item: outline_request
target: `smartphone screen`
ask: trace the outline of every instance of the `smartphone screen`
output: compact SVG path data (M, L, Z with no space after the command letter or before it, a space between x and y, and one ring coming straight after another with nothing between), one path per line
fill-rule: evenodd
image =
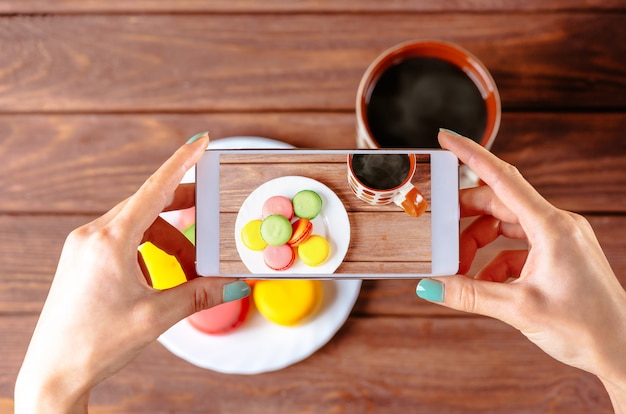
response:
M349 151L279 150L208 150L197 165L196 236L198 274L205 276L220 276L288 278L306 277L327 278L395 278L431 275L454 274L458 266L458 160L448 151L366 150Z

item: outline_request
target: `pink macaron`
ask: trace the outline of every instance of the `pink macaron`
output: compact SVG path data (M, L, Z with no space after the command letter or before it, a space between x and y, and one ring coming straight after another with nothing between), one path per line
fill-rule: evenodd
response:
M248 297L238 300L224 303L211 308L197 312L188 317L189 323L196 329L204 333L212 335L221 335L229 332L243 323L248 313L250 306L250 301Z
M294 217L294 212L293 205L290 199L283 196L273 196L266 200L262 208L262 218L264 219L271 215L281 215L290 220Z
M296 255L294 249L287 244L276 246L267 246L263 252L264 261L267 266L273 270L282 271L289 269L294 264Z

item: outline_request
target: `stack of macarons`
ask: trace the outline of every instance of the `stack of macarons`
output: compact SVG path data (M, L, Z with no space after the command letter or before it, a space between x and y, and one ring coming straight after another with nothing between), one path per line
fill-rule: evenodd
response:
M250 306L250 299L247 297L242 299L221 304L206 310L195 313L188 317L188 322L197 330L207 334L216 335L228 333L243 323L247 316ZM149 273L152 285L155 289L162 290L173 288L187 281L187 277L182 268L175 257L166 253L150 242L146 242L138 248ZM188 230L195 225L193 223L182 232L193 242L191 236L193 232Z
M231 332L243 324L254 308L268 321L281 326L290 327L304 323L316 314L322 303L322 282L318 280L287 280L282 279L278 280L270 280L248 281L252 289L252 295L243 299L218 305L212 308L195 313L187 318L192 327L201 332L212 335L223 335Z
M209 309L198 312L190 316L186 319L194 329L205 334L214 335L224 335L233 332L245 322L255 307L266 320L279 325L288 327L298 325L310 318L320 307L322 295L322 283L318 280L263 280L259 281L248 281L253 290L252 296L221 304ZM139 250L148 269L153 287L160 290L172 288L185 282L187 278L176 258L168 254L148 241L140 246ZM193 209L189 209L180 214L176 223L172 223L194 244L195 242L195 226ZM260 243L260 240L250 240L249 243ZM269 212L273 209L268 206Z
M321 302L322 293L321 282L317 280L281 280L248 281L253 290L252 296L241 299L224 303L208 309L200 311L189 316L187 320L194 329L205 334L214 335L224 335L232 332L243 324L252 312L252 302L261 315L270 322L283 326L295 326L306 320L317 311ZM169 255L148 241L139 248L148 269L154 288L161 290L172 288L186 281L186 277L180 265L174 256Z
M272 196L265 201L261 210L261 218L252 220L243 227L241 233L241 239L244 245L250 250L263 252L264 263L271 269L278 271L288 270L296 262L296 255L305 265L314 267L322 265L330 255L330 244L326 238L313 234L313 225L312 220L319 215L322 209L322 198L314 190L301 190L291 199L280 195Z

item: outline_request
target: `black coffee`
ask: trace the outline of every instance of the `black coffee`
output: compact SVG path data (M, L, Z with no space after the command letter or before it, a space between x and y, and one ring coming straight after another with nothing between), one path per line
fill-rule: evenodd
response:
M479 90L471 79L458 67L448 62L434 58L422 57L414 57L405 60L387 69L381 76L374 87L367 105L367 118L372 135L381 147L415 148L439 148L437 137L439 128L447 128L479 142L486 129L487 115L487 108Z
M354 174L361 183L368 187L379 190L387 190L400 186L409 174L410 164L409 156L405 154L354 154L352 157L352 169Z

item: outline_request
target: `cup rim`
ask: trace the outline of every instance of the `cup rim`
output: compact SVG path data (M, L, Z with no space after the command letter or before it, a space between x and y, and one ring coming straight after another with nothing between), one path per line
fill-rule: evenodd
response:
M395 64L408 57L434 57L448 62L460 68L474 83L479 90L487 107L487 120L485 132L478 143L490 150L499 129L501 120L501 101L498 89L492 76L484 64L473 54L459 45L449 42L431 39L414 39L394 45L382 52L368 67L361 78L357 91L356 100L356 110L357 122L364 127L369 137L377 147L381 147L375 139L365 116L367 103L370 99L373 87L384 71Z
M357 154L348 154L348 168L350 173L359 184L369 191L379 193L396 192L410 182L415 174L417 167L417 163L416 159L415 154L409 153L405 153L409 158L410 164L409 168L409 172L405 178L402 183L395 187L387 189L376 189L369 186L363 183L356 175L352 166L352 156ZM384 154L378 154L381 155L386 155Z

